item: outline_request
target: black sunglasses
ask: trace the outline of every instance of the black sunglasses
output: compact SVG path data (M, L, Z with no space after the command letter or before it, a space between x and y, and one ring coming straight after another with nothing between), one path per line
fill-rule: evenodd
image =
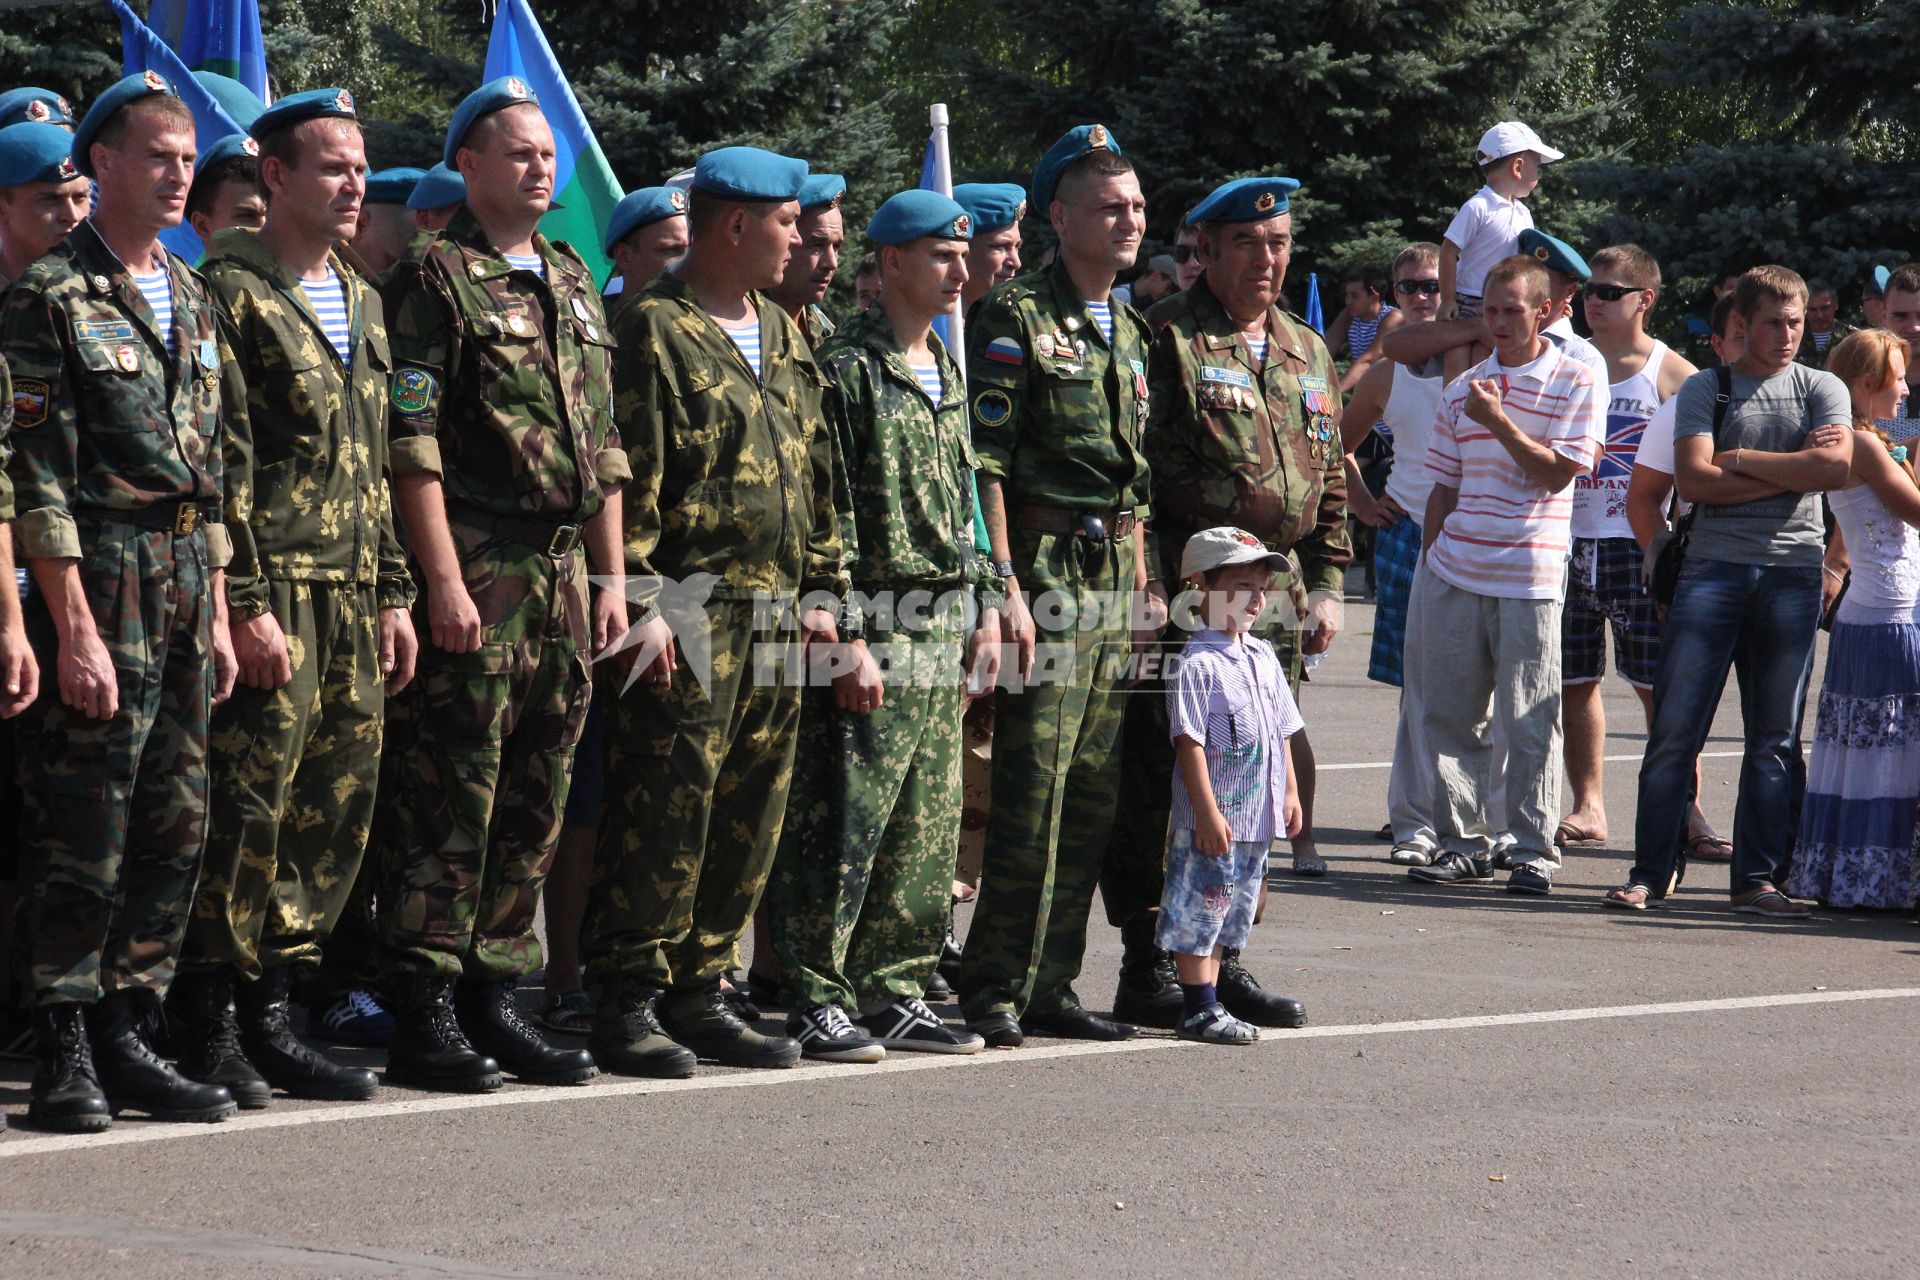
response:
M1394 285L1395 291L1403 295L1421 294L1429 296L1439 295L1441 286L1438 280L1406 280L1397 280Z
M1646 291L1645 287L1620 286L1608 284L1589 283L1584 286L1585 293L1606 302L1615 302L1630 294Z
M1184 264L1192 260L1197 252L1197 246L1191 245L1180 245L1176 244L1167 251L1177 264Z

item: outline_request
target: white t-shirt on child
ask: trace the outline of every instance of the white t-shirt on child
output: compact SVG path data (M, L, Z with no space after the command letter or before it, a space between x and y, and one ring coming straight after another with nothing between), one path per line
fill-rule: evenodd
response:
M1457 247L1459 254L1455 275L1455 293L1476 297L1483 296L1485 277L1497 262L1518 252L1519 235L1533 226L1530 213L1520 199L1508 200L1488 186L1484 187L1463 205L1445 231L1445 239Z

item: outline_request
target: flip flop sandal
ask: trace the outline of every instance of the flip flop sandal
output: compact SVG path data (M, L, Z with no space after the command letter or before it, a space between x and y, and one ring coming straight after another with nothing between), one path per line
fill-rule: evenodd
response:
M1213 1005L1199 1013L1182 1020L1176 1031L1178 1039L1207 1043L1235 1045L1249 1045L1260 1039L1258 1028L1229 1014L1222 1006Z
M535 1021L545 1029L561 1034L586 1035L591 1032L595 1016L595 1009L592 1000L584 990L575 990L549 999L537 1013Z
M1553 839L1555 845L1564 848L1575 848L1598 847L1605 843L1603 838L1597 837L1585 830L1563 821L1556 829Z
M1772 919L1802 919L1811 916L1813 910L1803 904L1795 903L1783 893L1776 889L1768 889L1746 902L1735 904L1735 911L1742 913L1753 914Z
M1602 897L1601 903L1604 907L1628 910L1645 910L1652 899L1651 889L1643 884L1633 883L1617 887ZM1632 901L1629 895L1636 893L1642 895L1639 901Z
M1733 857L1733 846L1730 840L1714 834L1701 834L1686 839L1685 847L1689 857L1705 862L1730 863Z

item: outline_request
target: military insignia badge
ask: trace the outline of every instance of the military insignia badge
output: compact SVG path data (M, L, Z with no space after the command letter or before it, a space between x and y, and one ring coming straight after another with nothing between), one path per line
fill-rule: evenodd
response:
M515 99L524 99L530 96L530 91L524 82L517 77L509 77L504 87L506 92Z
M533 332L533 325L527 317L516 313L507 318L507 330L517 337L530 336Z
M242 140L240 147L244 154L257 158L260 154L258 142L250 136Z
M968 216L962 215L954 219L952 226L952 234L958 238L966 238L970 236L970 220Z
M140 361L137 351L130 345L122 345L115 350L115 363L123 372L136 372L140 367Z
M1041 357L1051 357L1056 350L1054 339L1049 335L1042 334L1035 339L1035 350Z
M1004 392L996 389L981 391L974 399L973 410L975 419L984 426L995 427L1005 424L1011 414L1011 401Z
M72 180L80 176L77 170L73 165L70 157L61 161L55 171L56 179L63 182Z
M156 92L170 92L170 85L157 71L149 70L144 73L143 80L146 87Z
M677 188L670 190L668 201L671 208L678 212L684 212L688 206L686 194Z
M1104 126L1096 123L1091 127L1087 136L1087 143L1090 149L1106 149L1109 145L1109 135Z
M200 341L198 348L199 358L202 368L211 371L217 369L219 363L218 358L217 343L215 339L209 338Z
M590 322L592 318L589 306L581 295L576 294L571 297L570 305L576 318L583 322Z
M1544 246L1537 246L1533 252L1535 257L1540 261L1545 262L1549 260L1550 256L1548 248Z
M431 403L437 384L433 374L416 366L400 369L391 383L390 399L395 409L403 415L416 415L425 412Z
M1302 392L1302 398L1309 412L1318 415L1331 413L1332 389L1327 380L1318 376L1304 375L1297 379Z
M51 116L50 110L44 101L35 99L26 106L26 115L28 120L34 122L47 122Z
M476 279L480 278L485 273L485 265L477 261L470 264L469 269L469 275Z
M63 115L70 116L73 114L70 102L63 96L57 96L56 100L60 110Z
M90 282L94 290L98 292L106 292L110 287L110 282L105 275L97 274L91 277Z
M334 99L334 109L344 113L351 114L355 111L354 103L351 93L344 88L339 90Z
M1076 339L1073 345L1076 356L1084 361L1087 350L1087 346L1084 339Z
M1275 198L1272 192L1264 192L1255 200L1254 207L1257 212L1267 212L1273 209L1275 202Z
M16 427L23 430L38 427L46 421L51 394L50 384L44 380L32 378L20 378L13 381L12 407Z

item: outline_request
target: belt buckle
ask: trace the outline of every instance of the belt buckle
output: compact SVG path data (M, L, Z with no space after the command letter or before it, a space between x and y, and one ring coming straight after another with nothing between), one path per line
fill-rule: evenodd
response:
M576 524L568 524L557 527L551 539L547 551L549 558L557 560L569 556L579 545L582 527Z
M183 505L178 510L172 532L177 536L186 536L192 534L201 522L201 511L197 506Z

